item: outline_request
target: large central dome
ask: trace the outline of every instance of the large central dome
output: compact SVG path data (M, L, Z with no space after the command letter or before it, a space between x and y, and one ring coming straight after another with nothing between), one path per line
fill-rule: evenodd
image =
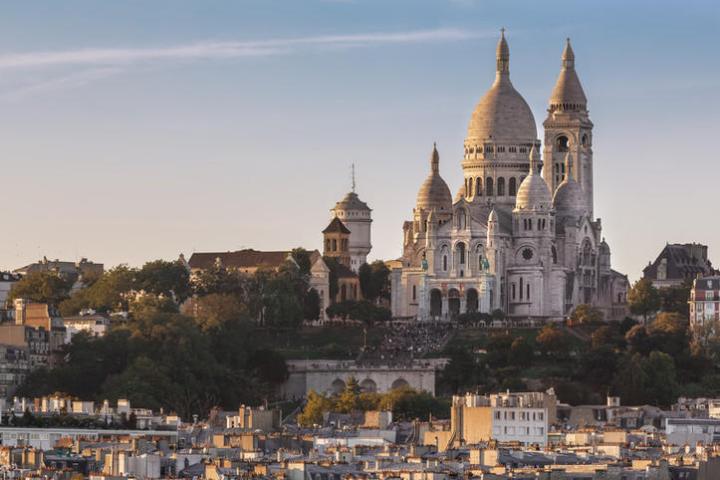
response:
M524 99L513 86L509 77L509 49L503 33L497 47L497 70L495 82L489 90L478 103L472 115L468 128L467 145L481 145L487 141L502 143L527 144L534 143L537 138L536 124L530 108Z

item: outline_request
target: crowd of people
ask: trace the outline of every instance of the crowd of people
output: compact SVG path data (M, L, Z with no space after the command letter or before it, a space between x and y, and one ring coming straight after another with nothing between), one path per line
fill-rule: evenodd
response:
M399 363L405 363L441 351L445 346L452 332L454 325L448 322L430 322L396 321L387 323L386 331L379 345L366 347L359 359L366 362Z

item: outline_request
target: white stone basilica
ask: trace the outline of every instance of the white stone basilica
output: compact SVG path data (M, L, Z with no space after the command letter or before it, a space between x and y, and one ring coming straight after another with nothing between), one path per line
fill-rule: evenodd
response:
M414 317L420 319L449 319L466 312L490 312L499 309L511 318L560 319L567 316L578 304L591 304L602 309L607 319L620 318L626 313L627 277L610 269L610 248L601 235L601 220L593 218L593 180L592 123L589 118L586 98L574 67L574 54L568 40L562 55L562 68L551 95L544 127L545 137L542 162L534 117L528 105L510 82L508 45L503 33L497 47L496 81L478 103L470 119L462 164L465 179L454 200L447 185L440 175L438 150L433 147L429 175L419 190L412 220L404 223L403 255L392 273L392 311L394 317Z

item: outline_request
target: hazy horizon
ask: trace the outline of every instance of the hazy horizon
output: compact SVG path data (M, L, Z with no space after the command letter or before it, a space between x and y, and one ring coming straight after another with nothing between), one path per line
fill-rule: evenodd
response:
M332 206L350 189L350 164L356 164L358 194L374 211L372 259L393 259L401 254L403 222L411 217L417 191L428 172L433 141L438 143L441 173L454 195L462 182L462 147L471 111L494 80L496 42L501 26L508 30L511 80L533 110L540 140L547 101L560 68L560 56L566 36L571 38L594 129L595 211L612 252L613 268L637 279L666 243L700 242L709 246L710 259L720 259L720 228L712 215L719 169L714 138L720 126L720 67L715 50L720 43L720 7L709 1L673 2L510 2L497 0L395 1L342 0L207 2L176 1L97 3L88 0L57 3L6 2L0 11L0 153L4 161L6 234L0 244L0 269L14 269L44 257L137 265L156 258L173 259L196 251L277 250L297 247L321 249L321 231L328 223Z

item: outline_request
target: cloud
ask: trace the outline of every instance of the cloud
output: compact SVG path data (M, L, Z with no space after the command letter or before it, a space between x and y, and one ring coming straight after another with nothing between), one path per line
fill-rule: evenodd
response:
M89 48L60 51L46 51L4 54L0 56L0 69L17 69L62 66L92 65L97 66L115 66L159 61L217 59L291 54L303 49L322 48L352 48L399 44L432 43L463 40L490 36L496 33L455 29L436 29L400 32L302 37L251 41L202 42L193 44L163 47L135 48Z
M121 72L123 70L117 67L98 67L74 72L70 74L32 83L4 93L0 94L0 101L16 101L39 94L49 93L55 91L82 87L95 81L109 77Z

